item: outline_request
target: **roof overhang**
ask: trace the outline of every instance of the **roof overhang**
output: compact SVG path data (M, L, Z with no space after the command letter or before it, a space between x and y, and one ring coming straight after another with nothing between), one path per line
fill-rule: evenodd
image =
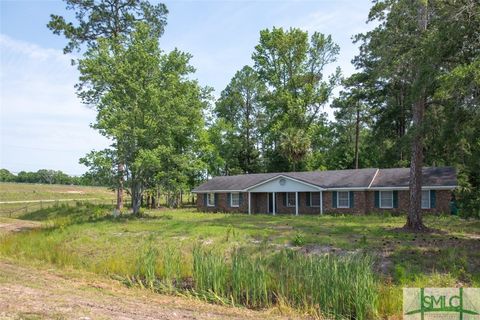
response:
M317 185L313 184L294 178L281 174L278 175L273 177L244 189L243 191L246 192L252 191L252 189L254 189L273 181L277 179L281 179L281 178L296 182L302 184L320 191L325 189Z
M422 186L421 189L424 190L452 190L456 188L458 186ZM375 191L376 190L380 191L385 190L409 190L409 188L408 186L404 186L402 187L372 187L365 190L371 190Z

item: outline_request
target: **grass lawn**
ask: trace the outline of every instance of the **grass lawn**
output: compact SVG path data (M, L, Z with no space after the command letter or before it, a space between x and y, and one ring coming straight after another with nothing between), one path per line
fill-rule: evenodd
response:
M43 228L30 231L5 234L0 233L0 254L22 261L34 260L82 269L108 275L134 283L134 275L143 274L143 280L148 279L148 270L140 270L153 255L153 274L174 274L176 278L188 279L198 274L193 260L208 256L191 254L199 246L227 258L212 265L212 269L219 267L230 259L236 260L237 256L230 254L238 248L253 261L248 268L271 268L278 257L265 263L261 261L286 249L306 257L316 256L345 257L366 253L373 258L372 273L375 277L377 299L374 316L382 318L401 315L401 287L438 286L480 286L480 221L448 216L429 216L425 218L426 225L437 230L430 234L411 234L396 230L406 222L404 217L371 215L363 216L313 216L222 214L200 213L193 210L166 210L146 211L143 218L135 218L127 215L117 218L111 217L111 209L88 205L73 207L58 206L23 215L19 219L42 221ZM305 260L301 263L330 264L320 260ZM165 263L174 259L174 264ZM251 273L256 276L258 270ZM310 308L309 313L316 314Z
M71 185L54 185L38 184L16 183L6 183L2 182L0 185L0 201L16 201L39 200L73 199L95 198L104 199L114 199L115 195L114 192L104 187L77 186Z

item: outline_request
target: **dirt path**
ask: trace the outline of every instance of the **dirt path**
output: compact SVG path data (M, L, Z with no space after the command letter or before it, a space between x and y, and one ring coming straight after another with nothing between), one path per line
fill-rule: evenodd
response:
M84 320L95 319L137 319L141 320L154 319L265 319L279 318L268 312L258 312L244 309L207 304L194 299L156 294L151 291L133 288L127 288L118 282L95 275L74 270L67 270L47 269L43 267L24 266L12 261L0 260L0 319L80 319Z
M29 229L33 229L41 227L41 223L37 221L22 220L9 218L0 217L0 235L3 233L12 232L16 232L25 230Z

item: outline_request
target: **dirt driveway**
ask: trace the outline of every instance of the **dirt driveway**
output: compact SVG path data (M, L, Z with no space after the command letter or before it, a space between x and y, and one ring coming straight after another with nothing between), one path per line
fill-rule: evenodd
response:
M264 319L280 318L269 312L258 312L244 309L207 304L194 299L156 294L147 290L127 288L118 282L95 275L74 270L47 269L46 267L20 265L16 262L0 260L0 319L80 319L85 320L92 319L138 319L142 320L153 319Z

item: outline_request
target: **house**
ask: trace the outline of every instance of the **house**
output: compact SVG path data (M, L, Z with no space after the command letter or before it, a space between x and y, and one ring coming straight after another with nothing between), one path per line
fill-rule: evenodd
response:
M378 169L370 168L366 169L304 172L248 174L240 175L215 177L199 186L192 191L197 194L197 207L199 211L210 212L228 212L284 214L296 214L351 213L360 214L389 211L395 213L407 212L409 204L409 168ZM451 167L425 167L423 171L423 180L421 204L425 212L449 212L449 206L452 190L457 186L456 171Z

